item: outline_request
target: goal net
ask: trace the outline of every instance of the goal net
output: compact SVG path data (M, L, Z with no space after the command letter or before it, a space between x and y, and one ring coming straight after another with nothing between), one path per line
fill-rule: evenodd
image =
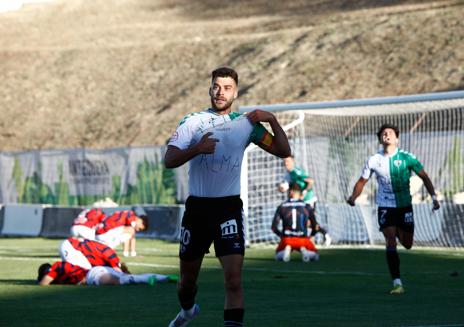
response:
M421 246L464 247L464 92L448 92L423 95L330 102L240 107L241 113L258 108L274 112L289 138L296 165L304 169L314 181L314 190L318 199L316 215L320 225L327 229L332 239L332 244L384 244L384 238L378 228L375 198L377 183L373 175L356 202L356 207L350 207L346 202L366 160L380 148L376 134L383 122L398 125L400 132L400 148L412 153L420 160L434 185L442 208L433 212L430 198L420 178L413 173L410 181L415 223L415 244ZM285 171L282 159L272 156L253 145L247 149L242 170L242 198L247 219L245 224L248 242L252 244L261 243L276 243L280 239L271 232L271 224L277 206L286 199L286 194L278 193L277 186L284 179Z

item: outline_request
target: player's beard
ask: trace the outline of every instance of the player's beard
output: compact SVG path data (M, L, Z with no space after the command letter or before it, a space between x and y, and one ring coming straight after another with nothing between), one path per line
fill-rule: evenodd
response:
M213 97L211 100L211 102L212 108L217 112L223 112L228 110L232 105L234 101L234 99L229 99L223 102L219 105L217 105Z

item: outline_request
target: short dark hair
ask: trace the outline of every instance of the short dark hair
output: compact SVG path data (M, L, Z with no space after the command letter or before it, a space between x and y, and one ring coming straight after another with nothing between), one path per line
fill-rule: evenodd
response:
M237 72L233 69L229 67L227 67L223 66L225 67L220 67L212 71L211 75L212 79L212 83L217 77L229 77L233 79L236 83L238 86L238 76Z
M397 138L398 138L400 133L398 127L395 125L388 123L384 123L379 129L377 133L377 138L378 136L379 141L381 141L381 136L382 132L386 129L393 129Z
M147 215L145 214L143 214L138 217L143 221L144 227L144 231L148 230L149 226L149 220Z
M49 271L51 267L51 264L47 263L43 263L45 264L40 265L38 271L38 275L37 282L40 282L43 278Z

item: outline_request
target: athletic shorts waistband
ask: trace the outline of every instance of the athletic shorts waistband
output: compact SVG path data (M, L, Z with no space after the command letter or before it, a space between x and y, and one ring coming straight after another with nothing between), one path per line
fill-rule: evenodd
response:
M189 196L186 201L186 203L199 204L204 204L202 203L209 204L219 205L222 203L228 203L241 200L239 195L232 195L234 196L218 197L205 197Z

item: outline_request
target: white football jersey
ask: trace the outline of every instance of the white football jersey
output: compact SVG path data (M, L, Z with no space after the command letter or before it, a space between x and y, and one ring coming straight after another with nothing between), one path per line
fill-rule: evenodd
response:
M267 134L265 129L260 123L253 125L244 114L232 113L225 115L219 115L212 108L198 113L190 114L183 119L168 144L183 150L188 148L199 142L203 135L209 132L214 133L209 137L218 139L214 154L200 154L189 161L189 194L198 197L222 197L240 194L240 178L241 166L245 148L252 142L257 143L263 140Z

